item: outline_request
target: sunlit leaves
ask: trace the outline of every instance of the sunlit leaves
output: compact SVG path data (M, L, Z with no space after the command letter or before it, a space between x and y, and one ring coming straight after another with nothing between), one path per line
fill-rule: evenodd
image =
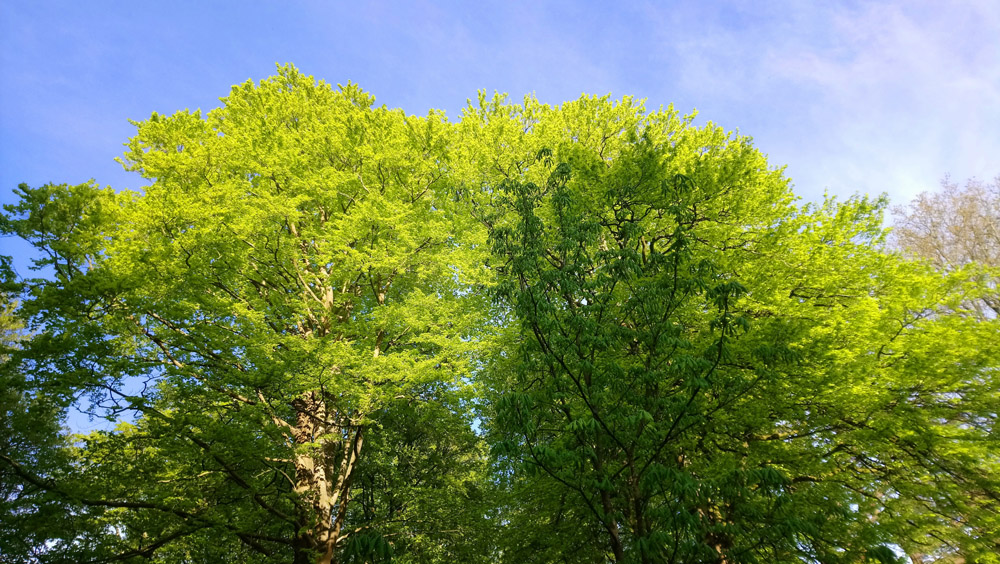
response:
M698 129L669 110L648 113L630 101L585 98L553 108L528 99L521 105L481 97L462 122L480 156L477 215L487 224L500 278L495 295L515 313L511 345L489 374L494 386L494 455L524 478L514 488L561 491L560 504L549 508L558 517L572 503L601 532L590 546L615 561L772 561L886 559L886 541L909 547L905 521L919 519L918 499L932 499L925 472L949 474L944 480L967 492L934 505L956 520L990 513L989 502L974 490L997 484L994 461L988 454L995 414L986 414L996 389L994 351L998 328L946 315L965 291L961 277L945 277L881 252L884 200L863 198L795 208L785 181L748 142L711 125ZM961 537L971 552L991 526L984 521Z

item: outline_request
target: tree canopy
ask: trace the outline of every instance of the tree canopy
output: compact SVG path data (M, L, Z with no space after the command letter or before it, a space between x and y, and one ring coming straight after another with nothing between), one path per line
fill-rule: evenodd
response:
M953 270L970 267L979 271L980 283L993 289L970 303L971 309L979 316L1000 316L1000 288L998 284L1000 264L1000 175L990 183L970 178L963 187L947 178L942 181L940 193L920 193L908 206L898 206L893 209L895 224L892 233L893 244L911 256L928 260L936 267L943 270Z
M861 197L799 206L781 169L772 167L750 139L667 109L648 111L636 100L588 96L557 106L481 94L454 123L436 111L420 118L380 106L356 85L332 87L285 65L270 79L235 86L217 110L153 116L138 123L121 163L148 183L136 193L94 185L19 186L20 203L5 207L0 229L35 244L44 275L11 285L33 335L3 352L4 416L10 422L0 455L7 528L0 551L15 561L296 562L856 562L964 558L966 562L1000 562L1000 437L996 429L1000 327L996 318L966 314L990 289L975 268L943 269L888 251L881 222L886 200ZM54 426L60 412L83 405L115 427L82 435L62 436ZM22 414L47 409L37 427Z

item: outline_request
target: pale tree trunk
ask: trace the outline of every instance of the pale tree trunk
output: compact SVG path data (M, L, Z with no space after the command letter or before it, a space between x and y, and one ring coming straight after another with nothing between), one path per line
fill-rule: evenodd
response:
M351 478L360 455L364 437L362 426L335 422L328 412L320 392L313 391L304 394L292 403L297 412L294 436L296 446L301 449L294 456L295 476L295 492L300 495L298 511L299 530L294 542L295 564L333 564L337 562L336 549L340 542L350 497ZM302 445L311 443L317 446L302 449Z
M727 556L728 551L733 545L732 539L727 534L716 532L712 532L705 535L705 541L718 555L717 564L729 564L730 562ZM718 506L714 505L697 510L702 519L713 525L728 521L726 520Z

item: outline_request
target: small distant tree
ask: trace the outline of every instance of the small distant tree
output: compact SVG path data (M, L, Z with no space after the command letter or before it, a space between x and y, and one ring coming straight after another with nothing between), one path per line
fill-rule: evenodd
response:
M892 240L896 247L910 255L930 260L938 269L954 270L974 263L987 270L981 274L984 283L993 291L967 304L980 316L1000 316L1000 294L997 290L998 275L996 269L1000 268L1000 174L991 183L969 178L963 187L946 176L941 182L942 191L921 193L907 206L898 206L893 209L895 224Z

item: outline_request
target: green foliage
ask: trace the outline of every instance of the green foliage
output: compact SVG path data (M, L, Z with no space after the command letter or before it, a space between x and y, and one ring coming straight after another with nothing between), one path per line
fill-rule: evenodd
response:
M119 192L93 184L19 187L20 202L7 207L0 228L35 244L43 277L14 281L1 263L4 287L25 297L18 313L35 333L16 347L13 305L4 308L2 499L1 551L23 561L289 562L638 562L894 562L899 549L909 555L995 563L1000 529L1000 446L996 428L1000 322L967 310L987 289L975 266L942 272L883 250L883 199L855 198L799 207L785 179L746 138L666 109L650 112L634 100L587 97L555 107L481 95L454 125L435 112L421 119L388 109L354 85L333 88L286 66L269 80L235 86L219 109L141 120L121 162L149 182L140 192ZM59 411L82 401L116 427L68 438L58 430Z
M995 431L997 324L951 315L970 286L959 276L946 276L881 252L884 201L861 199L795 208L786 182L749 143L710 124L698 129L669 109L648 113L632 102L587 97L554 109L530 100L515 106L498 97L469 109L462 124L480 151L478 202L502 276L495 295L511 312L510 342L490 370L495 414L490 428L495 454L512 473L528 476L518 488L565 491L580 517L601 533L605 558L616 562L839 561L889 558L885 542L912 548L925 535L948 536L963 554L987 554L995 537L996 437ZM921 520L933 521L935 530L922 529Z
M74 498L88 507L112 507L97 514L108 552L176 559L245 560L309 561L345 551L353 534L401 528L403 507L376 507L378 515L353 510L357 500L373 497L361 476L392 465L382 458L394 455L414 465L436 457L441 488L479 479L480 459L462 462L482 449L469 427L468 383L479 330L477 224L447 190L451 128L437 113L421 119L373 105L373 98L353 85L335 89L283 66L275 78L234 87L222 107L205 115L185 111L140 122L121 162L150 182L141 193L116 192L91 185L21 187L22 202L8 208L3 228L36 244L56 276L31 281L25 310L45 332L25 354L39 383L67 400L87 393L101 416L138 416L136 424L79 438L77 475L93 494ZM402 425L416 424L439 440L398 445L408 431L383 424L390 420ZM405 508L406 522L433 519L419 503ZM418 484L395 483L397 497L416 497ZM438 508L459 512L461 497L441 502ZM466 535L451 544L475 542ZM65 496L73 484L59 485Z
M61 434L58 404L45 391L35 387L30 372L17 356L28 339L17 303L5 294L0 294L0 521L0 553L10 562L28 560L34 554L46 552L46 545L62 538L64 528L72 526L75 517L67 513L59 498L51 495L33 473L56 474L64 471L67 463L66 440Z

